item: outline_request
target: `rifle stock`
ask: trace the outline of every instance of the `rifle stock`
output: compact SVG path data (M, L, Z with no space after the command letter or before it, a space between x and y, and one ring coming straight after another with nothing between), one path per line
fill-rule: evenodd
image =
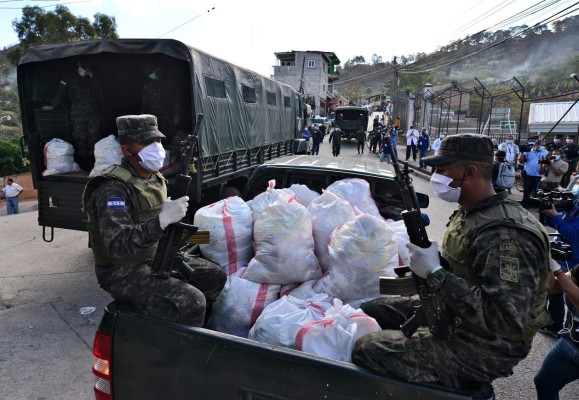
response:
M415 305L412 314L401 326L401 330L406 337L411 337L420 326L427 326L432 333L443 338L448 338L454 335L456 325L458 320L451 316L444 303L436 293L431 292L425 279L419 277L415 274L411 274L420 300L420 304ZM431 243L428 238L424 221L421 215L418 200L408 173L408 166L405 162L405 174L402 173L398 159L392 145L391 138L387 134L384 139L390 153L395 174L395 179L400 189L406 210L401 213L403 219L408 232L410 242L420 247L425 248L429 247ZM392 286L392 278L387 282L382 283L381 277L381 286ZM382 289L381 294L388 294ZM395 280L407 278L394 278Z
M193 272L189 265L184 262L183 257L180 251L182 241L183 231L186 230L193 234L199 229L194 226L181 222L169 225L166 229L168 233L159 241L156 253L152 264L153 276L159 279L166 279L170 277L174 267L176 268L189 280ZM203 119L203 114L198 114L196 121L195 129L192 135L188 135L186 140L182 141L180 152L181 156L179 168L171 194L174 199L187 195L192 178L189 174L189 168L197 150L198 135Z

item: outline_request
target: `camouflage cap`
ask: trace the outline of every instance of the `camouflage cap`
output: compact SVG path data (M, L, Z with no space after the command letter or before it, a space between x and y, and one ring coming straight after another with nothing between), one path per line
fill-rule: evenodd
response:
M140 115L126 115L117 117L116 121L119 137L125 136L129 136L134 140L142 143L154 138L167 138L158 130L157 119L154 115L146 114Z
M442 140L437 154L423 158L422 160L431 166L435 166L449 164L460 160L478 162L484 162L489 164L493 163L495 149L490 138L486 136L475 134L459 134L446 137Z

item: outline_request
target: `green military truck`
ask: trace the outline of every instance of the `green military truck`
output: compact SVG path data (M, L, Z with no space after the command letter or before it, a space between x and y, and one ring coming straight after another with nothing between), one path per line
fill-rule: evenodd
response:
M198 153L195 157L193 179L190 189L191 216L199 207L231 195L240 194L254 168L268 160L293 154L295 138L301 138L305 104L292 88L208 54L178 41L165 39L103 39L31 48L24 53L17 69L18 88L25 142L28 148L34 186L38 191L39 223L43 228L43 238L50 242L53 238L54 228L86 230L81 204L81 196L94 160L90 155L75 154L75 161L85 169L70 173L43 174L46 167L45 144L55 138L71 143L76 150L78 137L85 133L75 131L75 101L83 103L71 95L52 110L46 110L46 106L54 103L55 97L63 97L62 89L74 90L64 77L76 73L80 66L90 65L98 102L97 130L100 139L117 133L115 118L121 115L148 113L157 115L160 129L168 138L163 144L168 151L167 165L177 164L179 137L194 131L196 114L203 113L205 117L198 138ZM172 178L169 167L167 174L170 193Z
M337 107L335 110L336 117L335 122L335 126L341 130L341 137L349 140L355 138L356 138L356 133L361 129L367 132L368 124L369 112L368 108L362 107L345 106L341 107Z

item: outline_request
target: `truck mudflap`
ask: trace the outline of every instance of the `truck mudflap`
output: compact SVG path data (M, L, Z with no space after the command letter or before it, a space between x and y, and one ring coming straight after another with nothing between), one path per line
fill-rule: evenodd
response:
M315 399L472 399L471 394L434 385L411 384L394 378L377 375L349 363L331 360L295 350L261 343L246 339L205 329L189 327L143 316L121 307L114 301L107 308L98 330L113 334L112 378L113 398L117 400L145 399L258 399L262 400Z

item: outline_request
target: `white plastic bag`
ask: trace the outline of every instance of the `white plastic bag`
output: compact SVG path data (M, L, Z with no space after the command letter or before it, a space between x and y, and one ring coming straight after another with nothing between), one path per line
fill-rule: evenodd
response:
M44 157L46 169L42 173L43 176L58 174L63 174L75 172L79 172L81 170L74 160L74 148L70 143L58 138L54 138L44 145Z
M255 282L273 283L282 285L302 282L321 277L322 272L314 252L314 243L312 231L312 225L308 210L296 200L295 195L289 198L282 197L277 201L268 205L254 218L254 240L255 256L250 260L244 277Z
M282 286L280 295L291 295L291 296L302 300L306 300L311 298L321 293L314 290L314 286L317 281L315 280L309 280L301 284L297 284Z
M237 274L228 276L226 284L213 305L212 312L207 325L210 329L243 337L247 337L249 331L266 306L279 298L280 285L274 285L263 283L258 283L247 280L237 275L242 275L245 269L241 269Z
M409 242L409 236L405 225L403 220L392 222L387 225L393 230L398 246L398 258L399 266L409 265L410 260L409 255L409 251L405 244Z
M319 294L308 300L301 300L291 296L284 296L266 307L249 332L248 338L256 340L261 342L293 348L295 348L295 342L297 331L305 324L321 319L325 313L332 305L326 294Z
M263 211L268 205L272 204L278 200L288 202L290 198L295 197L295 193L289 189L275 189L275 180L270 180L268 183L268 187L265 192L261 193L256 196L251 200L247 202L251 209L254 221Z
M346 222L352 219L356 216L355 212L352 206L349 202L330 191L324 191L322 195L314 199L311 203L309 209L313 227L314 247L315 254L323 271L327 270L329 266L329 249L328 245L329 239L334 230Z
M199 209L194 215L194 226L210 231L210 244L200 244L200 249L203 257L220 265L228 275L236 272L240 269L246 267L253 255L253 241L252 216L250 208L241 198L234 196L217 202Z
M288 188L294 192L301 204L308 208L311 202L315 199L320 196L320 193L314 191L309 189L306 185L298 184L293 184Z
M379 218L383 218L382 217L371 195L369 183L365 180L358 178L347 178L335 182L328 186L326 190L332 192L348 201L353 206L362 212L367 213Z
M336 360L351 362L351 354L356 340L366 334L381 331L380 327L376 321L359 309L355 309L346 304L342 304L341 300L334 298L334 305L326 311L324 318L320 320L308 323L298 330L296 337L296 348L303 351Z
M396 276L394 270L398 265L398 248L393 231L383 219L374 217L369 214L361 214L336 229L330 239L329 252L330 266L323 276L313 288L318 292L324 292L348 302L354 300L379 297L379 276Z
M89 174L89 177L93 177L101 173L106 168L112 165L120 165L123 156L118 138L113 135L110 135L100 140L95 144L94 149L95 163L93 168Z

